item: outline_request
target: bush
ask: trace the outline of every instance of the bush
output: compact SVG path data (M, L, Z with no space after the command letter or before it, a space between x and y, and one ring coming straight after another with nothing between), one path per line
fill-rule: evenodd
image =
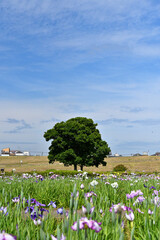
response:
M122 164L120 164L116 166L113 168L113 171L118 172L123 172L127 170L127 168Z

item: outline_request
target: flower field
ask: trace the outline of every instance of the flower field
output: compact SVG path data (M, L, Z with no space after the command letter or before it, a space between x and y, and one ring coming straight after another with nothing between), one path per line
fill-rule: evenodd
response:
M160 176L152 174L148 175L138 176L136 174L124 175L117 174L99 175L95 173L93 178L87 177L87 172L82 172L72 177L64 177L56 175L50 172L48 176L44 178L43 176L34 174L32 175L24 174L20 177L15 175L9 177L5 176L0 178L0 231L0 239L7 240L16 239L27 240L40 239L53 240L58 239L65 240L80 239L78 240L87 239L101 240L109 239L113 240L132 239L159 239L160 233L159 222L160 224L160 192Z

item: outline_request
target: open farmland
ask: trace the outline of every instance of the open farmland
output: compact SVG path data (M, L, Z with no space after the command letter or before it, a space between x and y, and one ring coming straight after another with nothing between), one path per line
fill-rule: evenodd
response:
M65 167L62 163L56 162L54 164L50 164L49 165L47 156L10 156L8 157L0 157L0 168L5 168L6 173L7 172L11 172L14 167L16 170L16 172L31 172L34 170L39 171L43 171L51 169L60 170L73 170L73 166ZM154 171L160 172L160 157L156 156L138 156L134 157L118 157L106 158L107 163L106 167L100 165L98 168L94 167L84 167L84 171L102 172L111 171L112 171L115 166L119 164L124 164L127 168L129 170L133 172L139 171L152 172L156 172ZM20 162L22 159L23 163L21 164Z

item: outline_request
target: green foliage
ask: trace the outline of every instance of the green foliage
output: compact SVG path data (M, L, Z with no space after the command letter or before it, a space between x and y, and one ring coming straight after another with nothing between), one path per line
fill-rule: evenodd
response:
M106 165L106 163L104 160L105 156L111 151L106 142L101 139L100 131L96 128L97 124L94 123L92 119L88 119L84 117L77 117L68 120L64 122L57 123L53 128L44 133L44 137L47 141L52 140L51 145L49 148L49 163L53 163L56 160L60 162L64 163L65 166L74 165L74 169L77 170L78 164L83 170L83 166L94 166L98 167L100 163L101 164Z
M118 172L123 172L127 170L127 168L122 164L118 164L120 165L115 166L113 170L113 171Z

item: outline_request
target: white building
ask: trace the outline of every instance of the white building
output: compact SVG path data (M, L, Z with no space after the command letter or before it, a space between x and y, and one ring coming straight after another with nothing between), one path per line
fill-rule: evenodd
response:
M148 152L143 152L143 156L148 156Z
M24 156L30 156L30 153L28 151L24 151L26 152L23 152Z
M119 154L117 153L114 154L115 157L119 157Z
M15 156L24 156L24 153L20 151L16 151L15 154Z

